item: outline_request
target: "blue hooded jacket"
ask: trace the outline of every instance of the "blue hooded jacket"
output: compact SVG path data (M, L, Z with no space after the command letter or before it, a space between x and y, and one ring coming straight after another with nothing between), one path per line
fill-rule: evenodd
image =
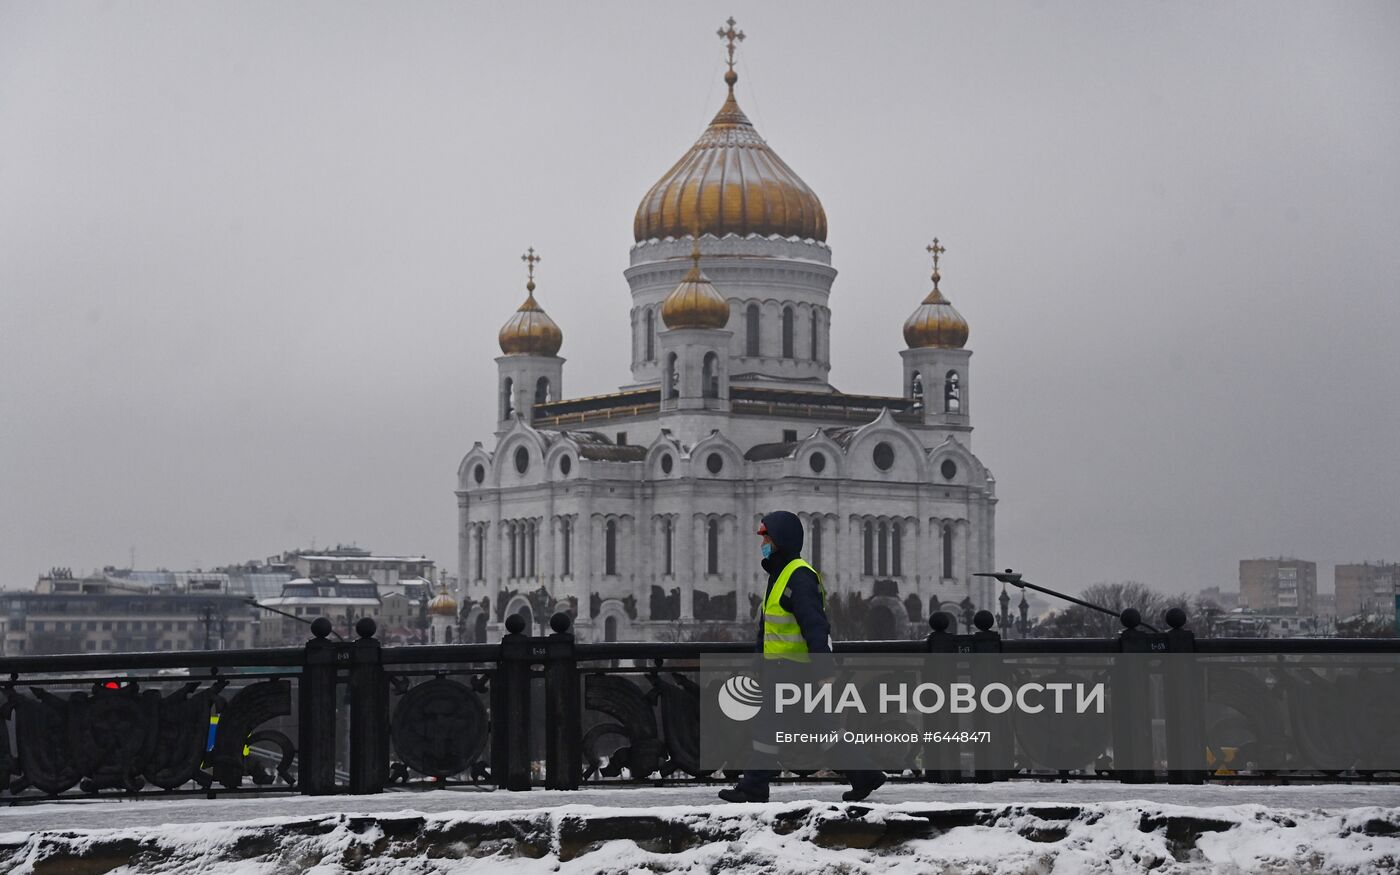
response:
M809 569L799 567L790 578L785 591L780 598L780 605L794 615L810 653L831 653L831 628L825 612L817 578ZM792 559L800 557L804 541L804 531L800 520L793 512L777 511L763 517L762 523L773 543L774 549L770 557L762 561L762 566L768 573L768 587L765 593L765 603L781 571ZM757 642L757 651L763 652L763 626L760 606Z

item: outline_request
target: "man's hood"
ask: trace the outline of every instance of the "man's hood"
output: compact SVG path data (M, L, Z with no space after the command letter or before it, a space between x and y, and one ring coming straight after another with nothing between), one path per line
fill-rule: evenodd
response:
M775 553L788 560L800 556L804 543L804 531L800 519L793 513L786 511L775 511L763 517L762 523L774 545Z

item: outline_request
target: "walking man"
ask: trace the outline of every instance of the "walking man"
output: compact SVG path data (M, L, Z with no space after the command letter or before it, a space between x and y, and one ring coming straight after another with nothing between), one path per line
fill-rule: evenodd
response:
M810 653L832 653L830 627L826 612L825 592L817 569L800 557L805 535L798 516L788 511L776 511L763 517L757 532L761 539L762 566L768 574L768 585L758 628L757 650L775 664L808 662ZM763 734L763 727L755 726L753 767L745 769L735 787L720 791L719 798L731 802L767 802L769 797L769 783L777 774L776 749ZM851 788L842 795L845 801L861 801L885 782L884 774L876 769L846 772Z

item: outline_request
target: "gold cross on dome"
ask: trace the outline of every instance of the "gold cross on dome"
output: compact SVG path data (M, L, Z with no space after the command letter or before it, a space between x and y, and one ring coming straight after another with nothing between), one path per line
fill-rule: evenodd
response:
M521 256L521 260L527 263L527 285L530 290L534 289L533 274L535 264L542 260L540 256L536 254L533 247L529 247L526 254Z
M926 247L926 251L930 252L933 256L934 268L935 272L938 270L940 257L947 250L940 243L938 238L934 237L930 245Z
M737 42L742 42L745 38L745 33L735 30L736 20L731 16L726 23L727 27L718 29L717 34L721 39L727 41L728 61L728 67L732 72L734 65L734 55Z
M940 243L938 238L935 237L930 245L926 247L926 251L931 252L933 259L933 272L931 276L935 291L937 291L941 276L939 269L940 256L947 250Z

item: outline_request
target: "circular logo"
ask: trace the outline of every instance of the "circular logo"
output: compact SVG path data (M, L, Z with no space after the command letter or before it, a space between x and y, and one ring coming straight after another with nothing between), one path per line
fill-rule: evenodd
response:
M718 703L723 714L731 720L742 721L750 720L758 714L761 708L762 697L760 685L755 679L746 675L737 675L724 682L718 694Z

